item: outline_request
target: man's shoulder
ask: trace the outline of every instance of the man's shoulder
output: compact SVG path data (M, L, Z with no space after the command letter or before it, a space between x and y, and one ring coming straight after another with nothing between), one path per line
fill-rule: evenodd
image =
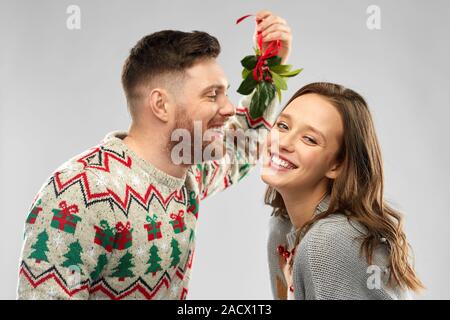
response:
M109 146L102 141L99 144L85 150L68 159L51 172L41 189L40 193L49 188L53 189L57 195L61 194L77 186L82 189L82 195L86 193L90 194L93 192L99 192L106 189L106 177L109 173L109 167L107 156L105 152L115 152L107 149ZM117 157L122 156L118 152Z

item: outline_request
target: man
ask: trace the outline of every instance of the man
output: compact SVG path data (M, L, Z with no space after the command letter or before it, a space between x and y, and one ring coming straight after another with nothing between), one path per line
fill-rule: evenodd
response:
M235 129L256 129L269 126L274 116L274 105L269 106L263 118L251 119L248 113L249 97L244 98L237 111L227 98L228 80L216 60L221 50L217 39L203 32L160 31L142 38L132 50L124 65L122 80L132 121L128 132L108 134L101 144L75 157L59 167L39 191L27 218L20 270L18 293L19 299L186 299L194 250L195 231L199 208L199 201L239 181L255 163L248 160L249 150L244 146L231 147L224 144L224 127ZM257 26L262 33L264 43L280 39L282 46L279 54L285 62L291 49L291 32L285 21L269 12L259 12L256 18L262 21ZM198 129L209 132L209 138L198 147L179 148L175 132L181 129L192 139ZM209 147L210 157L205 152ZM221 150L227 152L223 158Z

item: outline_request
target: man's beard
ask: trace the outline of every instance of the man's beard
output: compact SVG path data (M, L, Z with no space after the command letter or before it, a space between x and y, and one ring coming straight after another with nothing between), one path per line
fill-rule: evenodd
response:
M200 127L195 128L193 120L189 118L187 113L181 110L178 110L174 127L172 131L179 129L185 129L189 134L190 140L182 142L188 145L183 150L190 153L188 158L192 160L188 163L182 163L185 165L191 165L210 160L219 160L226 154L226 147L224 142L216 139L212 141L209 139L207 134L204 139L205 130L208 130L208 126L204 127L202 122ZM167 144L167 150L173 157L172 152L173 148L181 142L178 140L173 141L169 136Z

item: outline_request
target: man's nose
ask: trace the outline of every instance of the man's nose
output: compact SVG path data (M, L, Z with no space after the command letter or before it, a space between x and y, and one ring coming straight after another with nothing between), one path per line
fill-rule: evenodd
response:
M220 107L219 112L221 116L226 117L231 117L235 115L236 111L235 107L231 101L230 101L227 96L222 106Z

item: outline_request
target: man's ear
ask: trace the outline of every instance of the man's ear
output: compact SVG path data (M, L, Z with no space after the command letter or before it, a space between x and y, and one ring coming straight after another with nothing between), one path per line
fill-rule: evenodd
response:
M333 164L333 165L325 175L328 178L333 180L337 178L341 172L343 167L342 162L340 162Z
M159 119L164 122L168 122L169 120L169 115L167 111L166 105L167 99L167 93L165 90L158 88L154 88L150 93L148 97L149 101L149 105L150 109L155 116Z

